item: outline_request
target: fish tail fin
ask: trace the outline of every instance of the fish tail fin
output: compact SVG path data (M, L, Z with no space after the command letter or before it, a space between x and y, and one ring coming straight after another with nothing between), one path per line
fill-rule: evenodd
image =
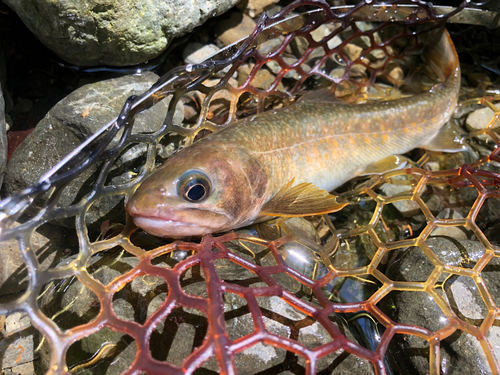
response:
M438 29L436 37L439 39L436 43L432 43L424 52L424 59L428 64L430 68L441 82L445 82L450 77L454 76L459 68L459 62L458 55L447 29Z

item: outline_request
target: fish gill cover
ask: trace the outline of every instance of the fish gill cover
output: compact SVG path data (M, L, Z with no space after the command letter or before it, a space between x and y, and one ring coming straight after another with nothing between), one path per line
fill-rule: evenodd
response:
M499 248L495 246L500 185L497 122L500 112L494 103L500 99L486 90L464 88L452 124L468 145L465 151L452 154L427 151L413 151L405 169L353 180L336 191L350 204L337 213L304 219L279 220L220 235L208 235L198 242L160 240L138 230L122 210L122 220L104 221L97 232L87 217L89 209L101 200L116 197L120 208L148 174L180 146L184 146L241 118L289 105L309 89L328 88L342 100L368 100L401 94L407 76L415 74L421 83L428 74L415 64L429 36L465 5L440 15L430 3L420 1L383 3L366 1L350 8L332 8L324 1L293 1L275 16L262 16L254 32L246 39L207 62L174 68L142 95L130 97L119 116L42 177L39 183L0 202L0 236L20 251L25 266L16 273L23 275L21 293L1 295L0 314L26 313L39 334L37 344L38 370L49 374L84 373L166 374L201 373L428 373L476 371L499 372L498 345ZM79 251L56 253L49 245L41 250L33 243L36 230L48 223L72 219ZM96 163L100 165L97 178L83 196L68 206L58 203L69 182ZM156 133L133 134L135 116L162 101L168 101L168 113ZM178 102L200 110L177 124L173 118ZM477 126L464 122L480 110L487 114ZM128 175L127 182L113 185L111 176L119 172ZM275 73L266 84L256 79L263 70ZM138 156L124 163L121 157L127 153Z

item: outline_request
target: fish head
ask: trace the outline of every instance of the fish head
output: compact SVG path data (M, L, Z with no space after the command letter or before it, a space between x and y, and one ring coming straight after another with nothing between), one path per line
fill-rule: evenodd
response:
M224 231L250 224L258 214L261 205L263 204L267 181L267 177L259 163L244 150L233 148L215 147L202 140L184 149L172 157L146 179L132 196L127 204L127 211L133 218L135 224L150 234L161 237L178 238L203 235L209 233Z

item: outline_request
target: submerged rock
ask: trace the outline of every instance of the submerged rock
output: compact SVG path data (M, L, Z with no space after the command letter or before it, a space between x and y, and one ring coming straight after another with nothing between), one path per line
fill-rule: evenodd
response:
M2 334L0 337L0 359L2 374L18 374L22 375L35 374L34 370L33 361L36 355L34 351L36 343L37 333L31 325L31 322L27 314L23 312L15 312L5 317L5 320L0 317L0 331Z
M156 323L150 337L150 353L155 360L168 362L180 367L190 353L202 343L208 333L208 319L203 312L194 308L176 307ZM82 339L69 348L67 358L71 371L80 374L119 374L126 370L137 353L136 345L131 338L120 332L106 328ZM63 280L55 280L46 285L47 290L40 299L40 309L48 316L54 316L55 323L62 329L69 329L93 320L101 308L95 294L73 277ZM328 331L317 321L276 296L256 297L266 330L272 334L293 339L312 350L334 341ZM117 317L126 321L135 321L142 325L162 307L170 291L167 283L161 276L141 275L126 284L112 296L112 308ZM237 354L234 362L239 374L253 374L262 372L281 373L287 369L294 373L302 373L306 365L303 356L291 356L285 350L260 342ZM139 259L116 249L94 255L89 262L88 269L93 278L105 285L139 265ZM234 293L223 293L223 303L225 327L230 340L236 340L255 331L254 318L245 299ZM323 371L336 374L374 374L373 364L342 349L321 358L317 364L317 372ZM230 261L217 259L215 265L218 276L227 282L254 288L266 286L255 274ZM187 295L207 299L207 282L199 265L187 269L180 279L180 286ZM171 269L177 264L177 256L183 257L180 251L158 257L153 262L155 266ZM331 314L330 319L350 341L357 341L347 329L343 321L335 314ZM40 355L40 364L43 371L48 368L50 353L48 344L44 343ZM213 357L201 365L200 372L218 372L217 360ZM91 358L100 358L96 363L91 362ZM103 350L106 345L114 349ZM72 260L68 258L62 265Z
M392 292L380 302L380 307L390 318L397 322L415 325L434 331L445 328L449 323L448 317L429 294L425 292L406 291L404 292ZM434 286L451 307L451 311L461 320L478 328L488 313L488 310L478 288L471 277L454 275L443 273ZM440 345L441 353L440 363L442 372L449 374L483 374L490 373L489 364L479 341L476 337L461 330L457 330L448 337L442 340ZM426 242L435 255L445 264L465 268L473 268L485 251L480 242L441 236L429 238ZM390 350L396 358L400 358L399 364L405 372L417 374L429 374L429 344L425 339L412 335L396 335L390 345ZM435 267L419 247L397 250L396 259L385 273L392 281L425 282L433 271ZM497 296L500 286L499 259L494 257L484 269L481 275L491 296ZM495 357L500 357L500 328L492 325L486 335Z
M140 94L147 90L159 77L155 74L148 72L141 75L131 75L87 85L79 88L55 105L37 125L35 129L16 150L10 160L4 182L4 192L9 195L37 183L40 177L87 138L116 117L127 97L134 94ZM66 207L78 200L92 188L97 177L98 167L94 165L69 183L58 201L59 206ZM152 132L158 130L164 120L169 104L164 100L148 110L138 115L134 123L133 133ZM93 223L110 213L113 208L124 209L118 204L124 197L116 196L109 196L100 200L90 207L86 217L87 223ZM121 156L118 164L131 163L145 152L146 145L136 145ZM115 170L111 182L116 185L126 183L131 177L124 171ZM173 120L178 124L183 120L180 106ZM35 202L33 207L35 211L41 207L43 202ZM57 223L69 226L73 224L67 221L60 221ZM116 138L111 145L116 144ZM28 216L34 212L27 212Z
M245 38L253 32L256 25L256 23L253 19L246 15L239 12L233 12L228 19L224 20L218 24L215 30L216 35L218 35L217 39L223 46L227 46L240 40Z
M230 8L237 4L240 0L157 0L153 1L139 0L99 1L25 0L27 1L6 0L7 4L15 11L26 25L43 43L63 59L72 64L83 66L111 65L118 66L134 65L152 59L159 55L174 38L191 31L209 18L222 14Z
M12 240L0 242L0 282L0 303L16 299L26 292L30 279L24 259L21 253L18 240L12 238ZM40 227L31 237L31 248L39 262L39 271L44 270L50 267L56 259L66 253L72 241L67 234L61 231L62 228L48 224ZM18 222L13 225L18 226Z
M261 13L268 8L279 2L279 0L242 0L237 5L240 10L248 15L253 18Z

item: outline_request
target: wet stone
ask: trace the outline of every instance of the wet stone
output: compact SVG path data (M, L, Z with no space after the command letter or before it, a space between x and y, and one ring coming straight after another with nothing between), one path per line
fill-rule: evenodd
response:
M411 217L420 212L420 208L416 202L411 200L402 200L391 203L403 216L407 217ZM411 192L413 188L409 185L403 184L392 184L386 183L381 186L382 193L385 193L388 197L395 196L399 194L403 194ZM396 176L392 179L399 180L404 180L407 178L404 176Z
M34 352L34 346L38 337L36 331L32 328L30 319L27 314L18 312L7 316L5 320L5 325L0 326L0 331L2 334L0 337L0 360L2 373L23 373L28 374L25 369L33 368Z
M179 365L192 351L194 347L201 344L207 328L205 315L194 309L179 308L173 310L168 317L157 325L151 337L151 349L154 357L163 356L162 360ZM296 309L277 296L257 299L264 318L264 323L268 331L274 334L295 339L307 347L313 349L332 341L333 339L325 328L312 318ZM113 309L116 315L122 319L144 322L137 315L138 309L149 316L161 306L168 294L164 291L151 300L147 306L142 305L153 289L156 293L159 284L146 275L137 278L122 289L125 294L120 296L121 303L113 303ZM263 343L258 343L235 357L238 374L252 374L272 368L287 368L289 361L286 351ZM72 323L65 321L65 326L82 323L81 319L89 314L89 306L95 306L95 296L87 289L74 283L65 288L64 294L57 297L60 301L54 301L52 293L45 293L40 302L43 311L57 303L68 307L65 319L77 320ZM223 297L224 318L228 335L232 341L254 332L254 323L245 299L235 294L225 293ZM326 370L336 374L374 374L372 363L341 350L324 357L318 364L318 372ZM105 284L111 282L114 278L131 270L138 264L138 258L129 256L117 257L104 255L92 261L88 268L94 278ZM85 352L85 358L89 358L101 348L104 343L123 342L121 333L108 329L104 329L78 342L79 350ZM219 277L243 285L246 279L250 279L249 288L267 286L251 272L242 272L242 268L230 261L216 265ZM192 266L180 280L185 292L203 298L207 298L205 281L200 270ZM117 363L125 363L128 357L133 356L133 345L127 341L129 345L112 358ZM43 344L40 361L42 369L46 370L50 356L48 345ZM340 318L332 321L349 340L356 342L355 337L344 327ZM307 233L310 229L303 219L293 219L291 226ZM216 360L210 360L200 366L206 370L219 371ZM120 366L109 366L104 373L108 375L119 374L126 369ZM300 370L305 368L304 359L299 356L293 362L295 367ZM77 373L92 374L91 368L83 369ZM74 364L73 352L70 347L69 362ZM168 345L163 346L162 338Z
M473 112L469 114L466 120L466 124L469 130L474 130L485 129L489 122L494 117L494 113L492 109L488 107L483 107L485 108L478 109ZM493 124L493 128L497 128L500 124L498 120Z
M79 88L55 105L37 125L35 129L16 150L10 159L4 183L4 192L8 195L12 194L36 183L40 177L87 138L116 117L120 112L123 104L130 95L143 93L158 79L157 75L147 72L140 75L131 75L87 85ZM66 207L83 197L95 183L99 170L98 166L92 166L69 183L65 188L58 202L59 207ZM164 120L169 104L164 100L148 110L138 115L134 124L133 133L153 132L159 129ZM111 181L115 186L129 181L131 177L124 166L139 160L146 150L144 146L138 145L126 151L116 163L111 172L112 177ZM123 206L119 204L123 196L108 196L96 202L87 212L86 219L88 224L94 223L114 210L114 215L123 215ZM183 118L182 106L178 106L174 118L174 123L179 124ZM32 215L42 207L43 200L34 203L27 214ZM57 220L58 225L73 226L74 220ZM118 140L116 136L109 147L115 145Z
M278 297L258 298L259 305L264 317L264 323L267 330L271 333L285 337L292 337L310 349L316 348L333 340L324 327L320 324L294 308ZM236 365L239 374L253 374L271 368L279 369L284 366L286 351L259 342L236 357ZM226 294L224 301L225 312L226 316L235 315L234 319L226 320L226 327L230 339L234 340L253 332L253 321L251 315L246 307L245 300L233 294ZM371 363L351 354L346 356L341 351L331 354L319 361L317 372L324 371L327 367L332 374L370 374L374 373ZM340 325L340 329L348 339L355 342L355 338ZM304 358L298 357L298 366L305 366ZM345 357L344 361L339 361L338 357ZM240 314L231 314L232 310ZM332 365L335 361L338 365Z
M212 44L205 45L200 43L191 43L184 49L183 54L184 60L186 64L197 64L202 62L217 53L220 49L216 46Z
M487 74L479 72L475 72L468 74L467 79L472 86L477 87L486 87L484 88L491 86L492 83L490 78Z
M142 0L107 2L95 0L88 1L36 0L19 1L7 0L6 3L15 11L30 30L48 47L63 59L72 64L82 66L112 65L117 66L135 65L157 57L174 38L191 31L211 17L218 16L237 4L239 0L214 0L210 1L200 0Z
M398 322L413 324L435 331L447 325L449 319L426 292L393 292L381 302L380 307L390 318ZM490 369L482 348L477 338L462 331L457 330L441 342L441 369L448 374L481 374L490 373ZM453 312L462 320L478 327L489 312L472 278L444 273L440 277L435 287L450 305ZM427 238L426 243L444 264L471 269L486 251L480 242L439 236ZM413 247L396 251L395 260L385 273L391 280L424 282L435 268L419 248ZM412 371L417 374L429 374L429 346L427 340L411 335L396 335L389 347L389 351L398 354L402 371ZM500 284L499 260L495 257L483 271L481 275L487 284L488 289L492 296L497 295ZM500 356L500 328L494 325L487 332L487 337L496 357Z
M247 14L252 18L254 18L260 14L268 8L279 2L279 0L243 0L238 3L237 7L243 12Z
M220 22L219 23L216 28L215 31L217 35L217 39L223 46L227 46L232 44L244 38L248 37L253 31L256 25L256 23L253 19L246 15L239 12L233 12L228 19Z
M438 226L432 231L431 236L447 236L458 239L468 239L467 233L464 227L448 226ZM459 219L463 219L463 216L458 212L449 208L445 208L444 210L439 213L436 217L438 219L453 219L451 220Z
M26 266L20 252L19 243L16 239L0 242L0 280L0 302L3 300L12 300L19 296L27 289L29 280ZM31 248L35 253L40 265L39 269L45 269L54 263L54 261L66 253L68 248L69 242L60 231L58 227L50 226L46 226L38 229L33 235L31 239ZM16 223L15 226L20 225Z
M96 295L90 290L72 278L66 285L63 293L55 293L60 282L56 282L54 286L50 285L48 290L39 301L40 308L47 315L56 314L64 306L68 307L64 313L57 316L54 320L58 325L68 328L83 324L93 319L100 308ZM112 306L114 313L121 319L128 321L137 321L142 323L159 308L166 298L167 292L164 283L161 279L146 275L137 277L131 282L125 285L119 292L115 293ZM121 350L114 360L123 364L133 355L134 345L126 340L122 339L123 333L117 332L110 329L102 329L96 333L79 341L78 345L80 349L76 355L70 349L68 362L72 364L79 361L73 357L91 358L105 343L121 342L125 346ZM130 271L140 263L138 257L116 254L104 254L91 260L88 270L95 279L104 284L108 284L118 277ZM40 366L45 372L48 368L50 353L49 347L45 341L40 352ZM127 369L120 366L110 366L105 373L109 375L120 374ZM80 372L84 374L92 374L91 368ZM73 259L67 259L64 263L67 263Z

